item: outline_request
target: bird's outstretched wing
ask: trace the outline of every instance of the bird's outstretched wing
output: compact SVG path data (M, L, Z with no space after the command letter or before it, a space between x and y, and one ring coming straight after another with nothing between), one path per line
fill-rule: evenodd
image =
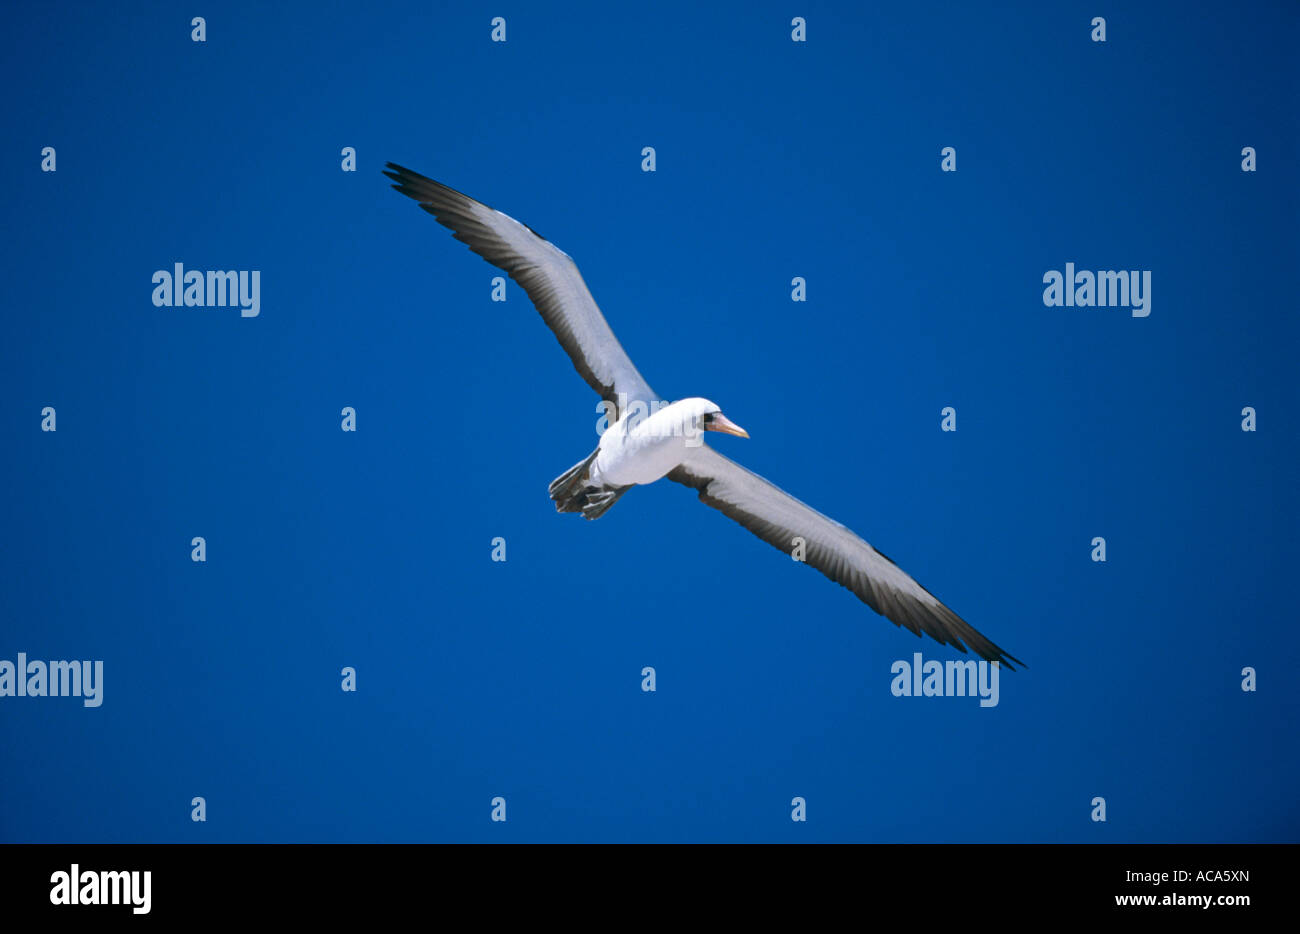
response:
M686 461L667 475L670 479L697 490L701 501L735 520L763 540L792 556L797 548L796 538L803 538L803 559L833 581L847 588L878 613L918 635L922 632L965 653L967 646L986 660L998 661L1012 670L1022 664L966 623L895 564L846 527L807 506L768 481L708 447L703 445L689 449Z
M384 174L396 182L392 187L411 198L476 253L505 272L523 288L572 361L579 374L604 399L617 406L622 393L628 401L650 402L656 397L614 335L571 258L526 225L451 188L391 162Z

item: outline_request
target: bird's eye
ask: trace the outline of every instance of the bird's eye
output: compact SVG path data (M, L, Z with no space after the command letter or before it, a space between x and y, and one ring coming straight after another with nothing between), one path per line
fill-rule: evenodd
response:
M712 423L714 419L714 413L705 413L703 417L703 423L707 425Z

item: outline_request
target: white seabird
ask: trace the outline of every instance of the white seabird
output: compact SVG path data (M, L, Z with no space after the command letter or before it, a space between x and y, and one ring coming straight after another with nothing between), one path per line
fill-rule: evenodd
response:
M601 517L630 487L654 482L664 477L697 490L701 501L723 513L788 555L803 551L803 559L892 622L966 652L967 645L986 660L1023 665L969 625L890 560L842 524L828 518L702 443L702 431L715 431L748 438L748 433L727 419L716 404L704 398L689 398L655 410L658 399L615 337L572 259L529 227L457 191L391 162L387 174L396 190L414 200L472 250L506 273L524 289L582 377L611 406L610 423L595 451L552 482L549 490L559 512L580 512L587 520Z

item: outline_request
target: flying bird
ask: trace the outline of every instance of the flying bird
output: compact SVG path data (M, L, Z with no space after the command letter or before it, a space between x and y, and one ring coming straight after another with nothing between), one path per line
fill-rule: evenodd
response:
M593 298L572 258L528 226L451 188L390 162L385 172L398 192L410 197L471 250L505 272L523 288L585 381L605 400L609 423L595 451L555 479L548 488L557 510L597 520L632 486L649 484L665 477L697 491L700 500L737 522L768 543L814 567L895 624L966 652L968 647L983 658L1010 667L1022 663L975 630L894 563L852 531L702 443L703 433L711 431L748 438L747 432L728 419L716 404L699 396L664 405L628 357Z

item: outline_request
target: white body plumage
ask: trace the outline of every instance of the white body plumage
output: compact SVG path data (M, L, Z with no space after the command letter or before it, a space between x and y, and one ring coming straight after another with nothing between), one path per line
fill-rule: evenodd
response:
M703 415L721 411L716 404L704 398L689 398L671 404L650 415L632 411L610 426L601 437L598 454L591 468L590 477L594 484L612 487L649 484L661 479L683 462L689 449L703 444Z

